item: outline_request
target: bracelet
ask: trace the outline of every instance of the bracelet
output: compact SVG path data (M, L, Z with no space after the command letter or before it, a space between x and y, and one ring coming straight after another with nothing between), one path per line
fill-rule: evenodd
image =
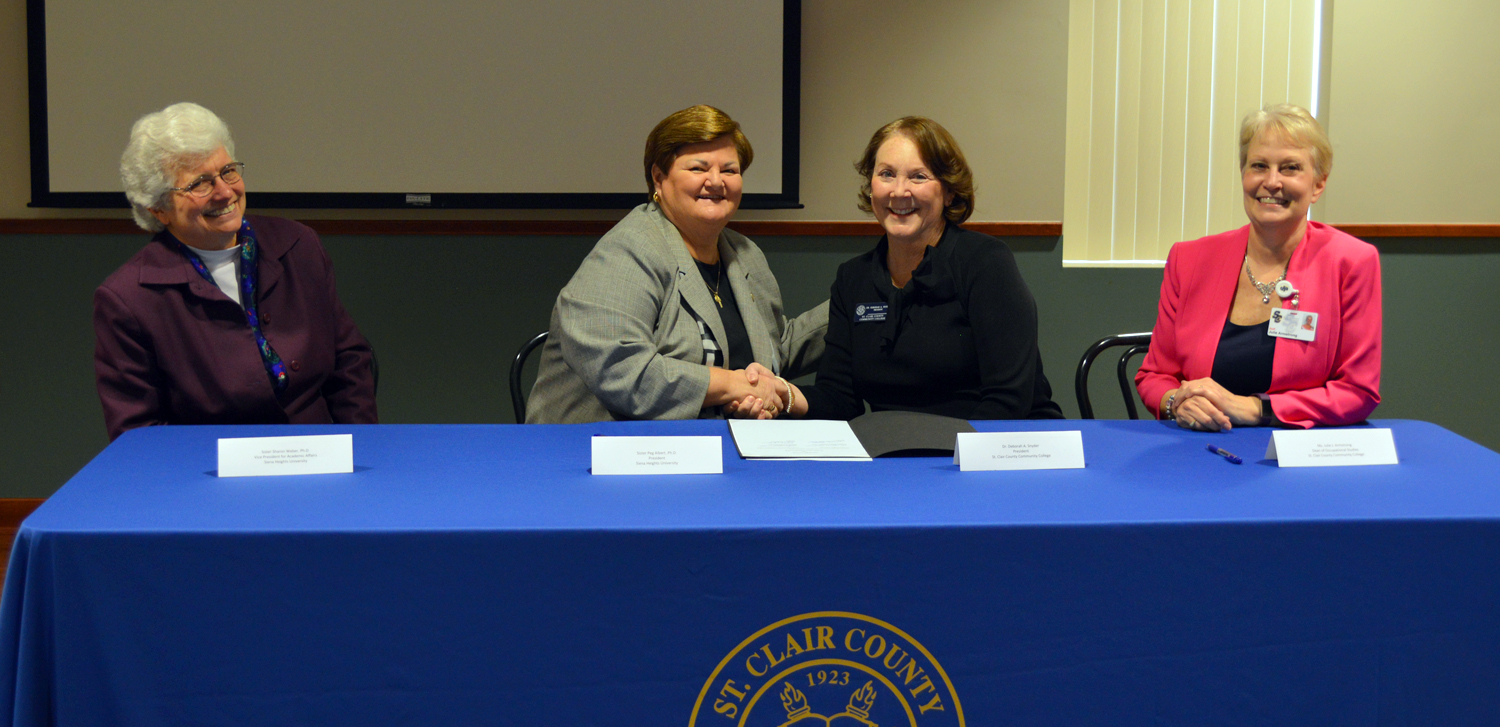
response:
M788 399L784 406L782 413L790 414L794 403L795 403L795 392L792 386L787 380L780 376L776 376L777 379L786 386L787 390Z
M1170 420L1174 418L1172 410L1175 402L1176 392L1173 392L1169 397L1162 411L1162 420Z

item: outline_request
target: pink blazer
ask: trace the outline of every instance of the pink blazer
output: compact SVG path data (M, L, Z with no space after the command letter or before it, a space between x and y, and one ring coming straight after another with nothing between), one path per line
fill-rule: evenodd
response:
M1316 340L1308 342L1282 338L1276 340L1270 395L1271 406L1278 419L1290 426L1341 425L1364 421L1379 403L1382 324L1380 267L1375 247L1321 223L1309 222L1306 237L1290 258L1286 278L1300 290L1300 310L1319 314ZM1136 377L1137 389L1148 409L1158 416L1161 397L1184 381L1208 377L1242 271L1250 232L1248 227L1174 245L1168 257L1150 349Z

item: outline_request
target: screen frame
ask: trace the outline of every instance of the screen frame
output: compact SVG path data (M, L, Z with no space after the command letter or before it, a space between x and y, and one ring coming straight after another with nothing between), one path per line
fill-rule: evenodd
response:
M629 209L646 201L643 193L445 193L415 194L403 192L381 193L321 193L262 191L255 190L257 206L279 209ZM27 13L31 199L28 208L103 209L122 209L130 206L121 191L55 192L51 188L49 143L45 0L27 0ZM780 193L745 193L740 206L744 209L801 209L800 190L801 0L783 0L782 93L782 176Z

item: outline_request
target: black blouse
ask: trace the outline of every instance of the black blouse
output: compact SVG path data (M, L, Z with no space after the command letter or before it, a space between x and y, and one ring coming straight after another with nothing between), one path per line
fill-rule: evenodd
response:
M733 370L745 369L753 360L753 350L743 319L731 286L723 275L723 259L716 265L708 265L700 261L695 261L710 292L711 297L716 294L722 301L722 306L718 311L721 322L725 330L727 341L719 342L723 356L721 360L726 368Z
M1214 359L1211 378L1233 394L1244 396L1268 392L1271 383L1276 338L1269 335L1267 322L1245 326L1237 325L1226 321Z

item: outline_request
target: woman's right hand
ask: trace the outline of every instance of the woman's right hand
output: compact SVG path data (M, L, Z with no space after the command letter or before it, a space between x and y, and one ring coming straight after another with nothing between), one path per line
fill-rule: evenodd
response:
M1173 407L1173 415L1179 426L1200 431L1230 431L1235 426L1254 426L1260 423L1260 400L1255 397L1234 395L1209 377L1185 382L1167 394L1176 396Z
M778 379L769 370L753 362L746 370L712 369L711 390L721 387L725 395L723 410L726 416L740 418L773 418L784 406Z
M1232 421L1206 397L1188 395L1180 388L1168 392L1168 396L1176 395L1172 410L1173 418L1179 427L1199 431L1218 431L1232 429Z
M800 388L772 372L759 363L752 363L745 371L748 379L753 385L765 380L771 380L780 399L781 405L767 414L762 414L759 418L773 418L784 414L799 418L806 415L809 408ZM745 418L742 408L733 410L726 406L725 415Z

